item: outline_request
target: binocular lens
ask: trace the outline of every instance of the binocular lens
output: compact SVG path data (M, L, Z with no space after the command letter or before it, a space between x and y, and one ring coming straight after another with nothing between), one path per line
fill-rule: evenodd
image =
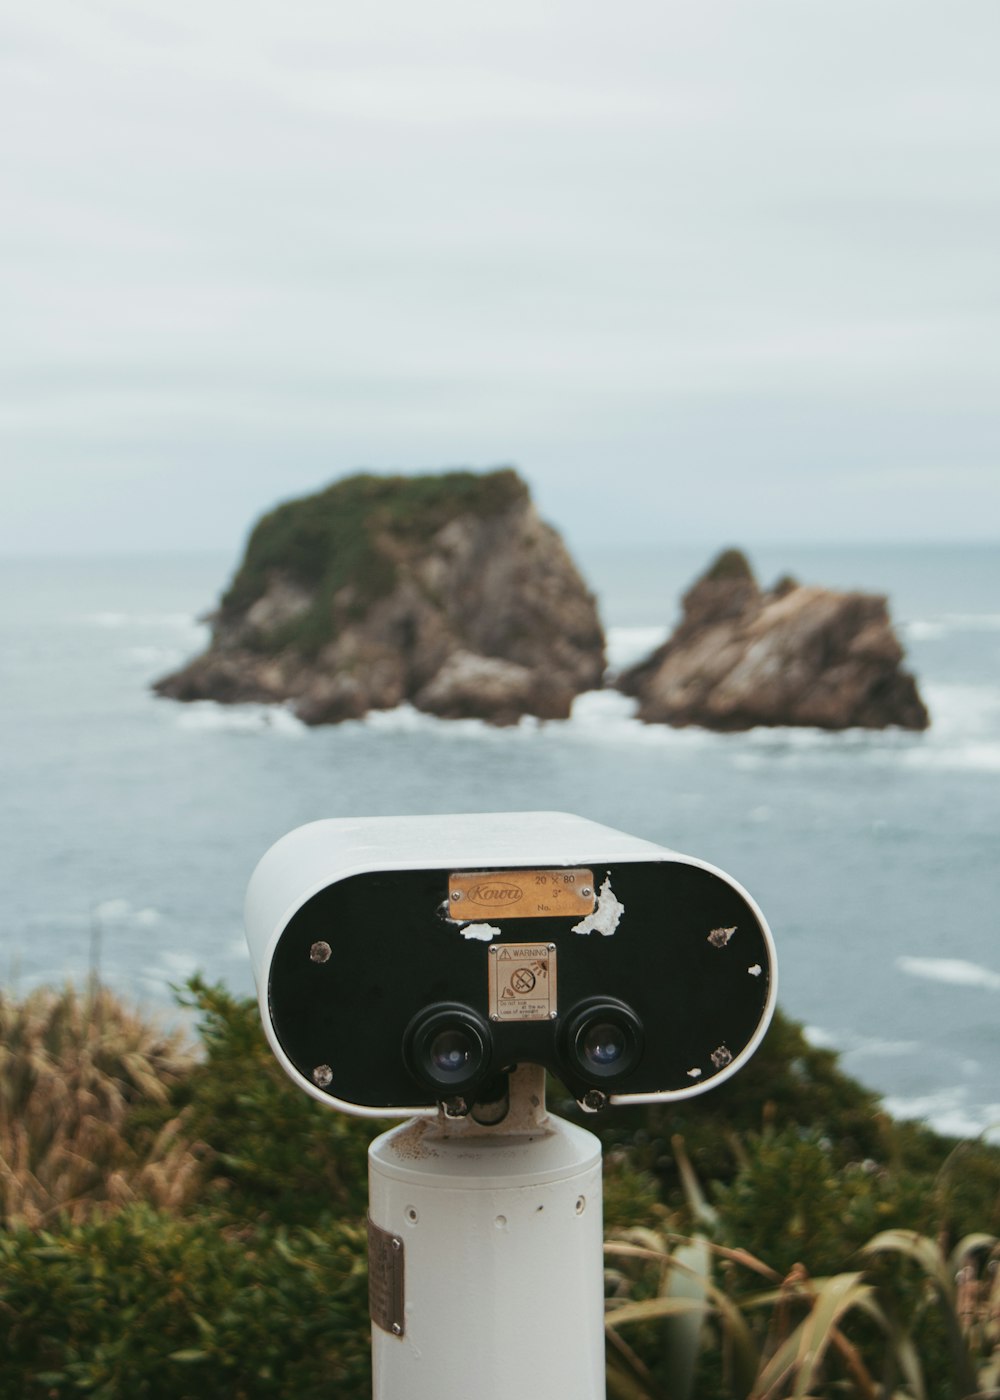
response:
M444 1096L458 1091L467 1092L489 1073L492 1038L487 1022L470 1008L458 1004L440 1003L414 1017L403 1036L403 1056L410 1071L425 1088Z
M561 1041L563 1058L576 1075L582 1074L588 1082L613 1080L628 1073L641 1059L644 1041L642 1022L627 1004L611 998L600 998L578 1004L567 1017Z
M610 1068L620 1061L627 1049L627 1038L622 1028L609 1022L601 1022L588 1028L582 1038L580 1047L585 1058L597 1068Z
M428 1058L435 1072L444 1077L462 1073L472 1060L476 1048L467 1032L451 1029L439 1032L431 1042L428 1048Z

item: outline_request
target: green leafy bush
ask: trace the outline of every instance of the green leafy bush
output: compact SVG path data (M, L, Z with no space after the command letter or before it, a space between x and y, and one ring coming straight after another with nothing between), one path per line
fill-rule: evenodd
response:
M110 1219L37 1234L23 1229L0 1237L0 1394L20 1400L88 1395L104 1400L236 1400L290 1396L311 1400L337 1395L342 1400L367 1400L370 1390L365 1235L356 1225L328 1225L321 1231L223 1231L210 1219L183 1220L142 1207L129 1207Z

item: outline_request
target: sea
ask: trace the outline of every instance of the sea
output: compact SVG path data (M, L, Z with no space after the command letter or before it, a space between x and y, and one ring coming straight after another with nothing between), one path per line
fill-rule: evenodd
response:
M128 1001L168 1020L181 1018L174 990L196 971L245 995L253 986L241 924L246 880L269 844L300 823L331 816L546 810L570 811L717 864L753 894L772 926L779 956L779 1002L816 1043L839 1050L844 1069L881 1094L891 1113L925 1120L948 1134L1000 1136L1000 546L760 547L749 554L763 584L790 572L804 582L883 592L933 721L927 733L759 729L727 735L641 724L627 698L606 690L580 696L569 720L496 729L475 721L439 721L406 707L332 727L307 729L284 708L177 703L153 696L149 684L205 646L206 617L233 573L234 557L215 555L0 560L0 983L13 994L96 975ZM677 622L681 595L715 551L694 545L631 548L580 544L573 553L600 605L614 666L646 655Z

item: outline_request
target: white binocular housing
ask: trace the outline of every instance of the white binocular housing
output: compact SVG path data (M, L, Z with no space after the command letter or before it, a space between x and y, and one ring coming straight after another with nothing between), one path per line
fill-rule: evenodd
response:
M290 832L265 853L250 881L245 906L246 928L266 1035L285 1072L308 1094L348 1113L384 1117L466 1111L501 1098L506 1075L518 1064L545 1066L588 1108L688 1098L725 1081L751 1056L766 1031L776 1000L776 967L772 937L760 909L736 881L709 864L573 815L533 812L322 820Z

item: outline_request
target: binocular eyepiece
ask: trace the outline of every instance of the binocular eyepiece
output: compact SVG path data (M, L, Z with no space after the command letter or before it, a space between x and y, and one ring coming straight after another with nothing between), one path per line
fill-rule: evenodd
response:
M490 1025L474 1008L455 1003L440 1003L417 1013L404 1031L402 1056L414 1079L439 1101L460 1096L470 1103L475 1100L485 1083L496 1074L497 1052ZM569 1011L556 1037L556 1055L562 1078L610 1088L624 1081L641 1060L644 1043L643 1025L633 1010L619 999L595 997L585 1000Z

